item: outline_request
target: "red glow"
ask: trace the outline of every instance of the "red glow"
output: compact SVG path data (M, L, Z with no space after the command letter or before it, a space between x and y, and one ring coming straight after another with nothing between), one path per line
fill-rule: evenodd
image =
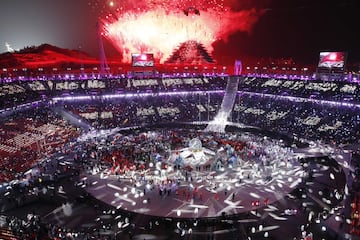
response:
M154 53L154 57L163 63L180 44L187 41L192 40L202 43L209 52L212 52L212 45L216 40L225 39L232 33L238 31L250 31L253 25L263 12L253 9L236 12L231 11L230 8L224 5L224 0L191 0L145 0L133 1L119 0L116 4L123 7L118 8L113 12L102 19L103 29L107 34L104 34L123 55L123 62L131 63L131 53L138 52L149 52Z

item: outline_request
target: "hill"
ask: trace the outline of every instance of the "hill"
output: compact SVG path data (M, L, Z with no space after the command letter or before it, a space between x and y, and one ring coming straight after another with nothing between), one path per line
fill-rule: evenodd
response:
M37 46L27 47L21 50L14 52L7 52L0 55L0 66L3 68L25 68L29 69L36 68L52 68L77 67L83 66L87 67L93 65L99 65L99 60L93 57L91 57L86 53L82 51L76 50L65 49L61 48L48 44L44 44Z

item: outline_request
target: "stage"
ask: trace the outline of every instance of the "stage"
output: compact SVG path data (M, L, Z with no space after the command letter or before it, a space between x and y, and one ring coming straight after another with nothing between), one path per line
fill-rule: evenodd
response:
M254 211L256 216L256 209L266 207L272 203L282 200L296 188L306 174L298 161L298 156L288 147L281 146L282 142L251 136L251 141L258 140L256 150L262 154L255 153L255 150L247 149L245 151L254 151L253 155L240 157L235 161L228 160L235 155L228 152L233 150L229 144L217 144L212 155L210 150L204 147L194 150L195 155L191 157L192 153L186 147L178 150L170 150L164 159L152 162L140 169L129 169L121 174L115 173L109 169L95 169L83 175L83 179L86 184L85 190L99 200L115 207L131 212L166 218L214 218ZM196 155L201 157L201 151L211 153L207 155L203 155L204 161L195 161ZM208 138L213 135L201 133L200 138ZM179 161L175 160L183 155L185 160ZM220 158L224 159L220 164L216 161ZM186 159L192 159L188 163Z
M309 147L299 148L295 146L290 147L282 141L249 134L244 138L240 133L226 133L222 135L193 131L181 130L184 134L176 135L176 139L187 139L169 150L159 151L163 158L144 161L145 169L139 166L135 169L131 167L123 173L114 173L112 165L106 164L100 157L89 159L85 158L86 164L75 178L63 185L60 202L67 198L67 202L42 217L45 221L61 226L94 232L99 229L99 235L116 236L124 240L132 232L134 239L142 239L146 236L158 239L173 239L179 236L192 235L198 239L206 239L210 236L214 236L218 239L230 239L235 235L240 237L242 228L255 239L262 239L266 234L276 239L291 238L300 234L300 227L309 223L323 226L331 223L327 219L333 216L331 220L332 228L337 230L339 207L344 195L345 174L342 168L346 169L349 156L344 152L335 152L334 148L311 142ZM121 144L124 150L134 143L141 143L142 147L133 145L137 150L136 159L140 152L147 151L151 139L137 138L144 135L140 132L130 134L109 132L110 136L100 135L82 139L86 143L77 142L78 146L89 146L85 148L78 148L78 152L88 151L96 143L98 152L102 152L105 146L109 146L111 154ZM235 162L223 161L223 166L218 166L212 154L208 155L208 161L196 161L192 168L188 168L188 163L177 169L175 163L182 165L175 157L179 155L191 160L188 143L197 136L202 142L202 147L214 152L216 156L227 159L227 152L223 148L231 149L233 143L247 143L248 148L234 150L239 160ZM74 156L63 153L56 156L60 166L70 164ZM173 143L169 139L170 133L163 131L160 139L156 134L156 142L165 147L165 143ZM193 149L198 155L202 150L196 143ZM211 141L204 141L209 138L220 143L213 148ZM248 154L244 157L241 153L253 150L255 155ZM324 232L318 232L316 236L323 236L328 239ZM70 200L71 195L78 196L75 200ZM203 163L198 170L197 163ZM105 137L110 141L101 141ZM18 212L24 212L21 207ZM211 165L207 167L209 160Z

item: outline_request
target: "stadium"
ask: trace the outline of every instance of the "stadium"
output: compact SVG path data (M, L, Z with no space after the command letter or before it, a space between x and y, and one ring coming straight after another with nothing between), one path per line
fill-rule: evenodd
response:
M124 1L122 8L106 15L97 25L97 38L100 55L97 59L80 50L71 50L45 44L12 51L0 54L0 157L0 239L260 239L358 239L360 233L359 212L360 106L360 73L348 59L351 52L335 50L319 51L317 64L297 64L291 59L278 58L249 60L235 59L230 63L216 60L211 49L215 38L231 32L231 21L245 15L228 10L224 1L200 1L196 4L186 1L159 7L159 1L145 1L146 5L133 7L129 1ZM178 31L167 36L167 43L152 40L153 35L145 36L141 34L142 42L136 37L148 28L157 33L157 27ZM106 39L112 42L122 57L121 61L107 58L103 43ZM248 23L258 12L251 11ZM156 40L163 41L162 36L158 33ZM249 28L241 24L240 31ZM185 26L186 32L179 31Z

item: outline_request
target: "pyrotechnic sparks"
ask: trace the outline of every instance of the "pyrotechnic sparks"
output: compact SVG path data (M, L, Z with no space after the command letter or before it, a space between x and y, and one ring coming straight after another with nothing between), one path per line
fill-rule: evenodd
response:
M213 0L209 1L205 0L196 1L190 0L148 0L136 1L111 1L113 10L101 20L103 28L103 35L110 40L123 56L123 62L131 62L131 53L146 52L154 53L155 59L156 57L162 64L181 43L191 40L201 43L210 52L212 52L212 45L216 40L225 39L232 33L238 31L249 31L253 25L258 19L262 12L255 9L250 9L237 12L232 11L230 7L225 5L223 0Z

